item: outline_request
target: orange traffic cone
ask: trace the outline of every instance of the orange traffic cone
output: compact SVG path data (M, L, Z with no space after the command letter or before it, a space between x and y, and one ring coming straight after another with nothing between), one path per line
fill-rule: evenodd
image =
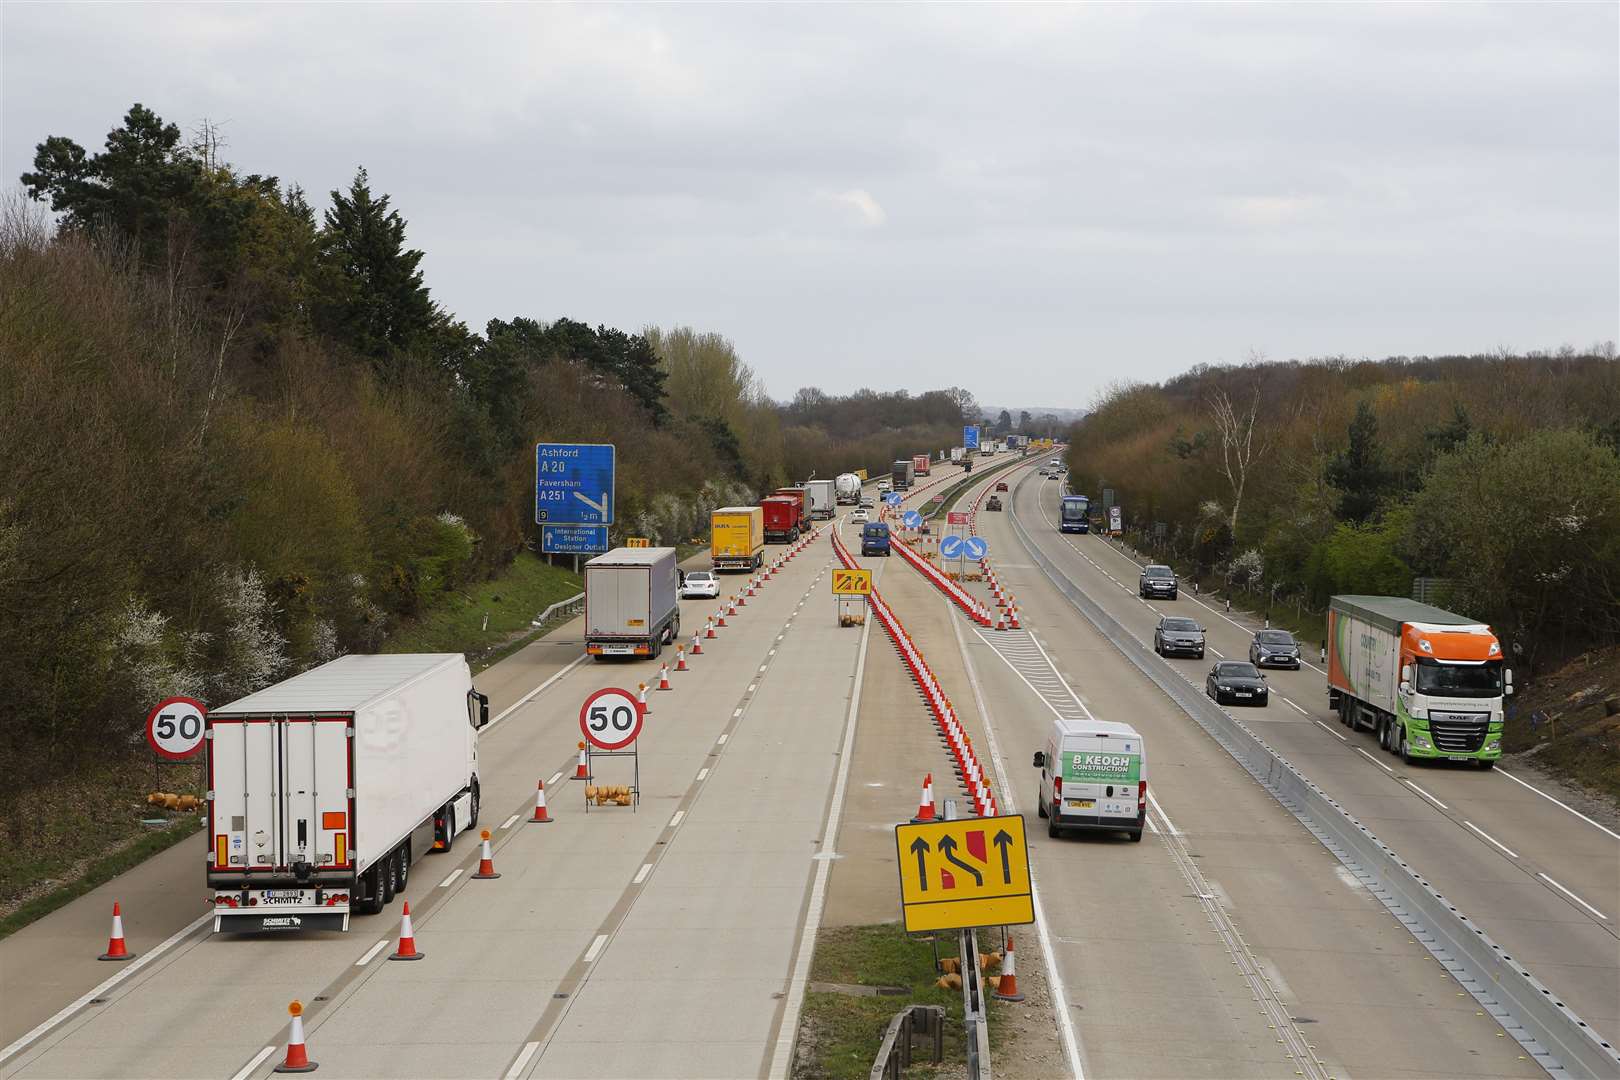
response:
M751 583L745 592L736 596L733 602L733 607L746 606L746 595L751 594ZM734 609L731 614L736 614Z
M675 670L679 672L683 672L688 670L686 662L686 655L684 647L677 645L677 664Z
M113 906L112 925L107 951L98 958L103 961L121 961L131 959L135 954L128 952L123 929L120 904L116 899Z
M659 676L658 690L663 691L669 691L671 687L668 676L669 672L667 661L661 665Z
M544 778L538 781L536 800L533 815L529 820L530 823L551 823L553 819L549 818L544 787Z
M1007 623L1005 617L999 613L995 623L995 629L1003 631L1007 629Z
M586 743L582 741L578 743L579 755L574 780L589 780L589 776L587 762L587 752Z
M491 833L486 829L481 832L482 847L479 867L476 873L470 876L474 879L485 880L498 878L502 875L494 870L491 848Z
M997 1000L1016 1002L1024 1000L1024 996L1018 990L1016 977L1013 939L1009 936L1007 940L1006 949L1001 968L1002 973L994 995Z
M702 655L701 637L698 633L694 632L693 641L691 652L692 656Z
M308 1059L302 1020L303 1005L299 1000L293 1000L288 1007L291 1027L284 1061L273 1067L273 1073L301 1073L314 1071L318 1064Z
M406 900L403 905L401 930L396 951L389 956L389 960L402 961L412 961L422 959L426 954L417 950L415 945L409 904Z
M712 639L716 638L714 621L711 619L706 621L705 628L705 638Z
M1013 629L1021 629L1017 609L1014 605L1010 610L1010 627Z
M638 683L638 703L643 715L650 715L652 711L647 701L647 683Z
M917 814L911 819L913 823L920 823L935 820L935 809L933 800L931 772L925 778L923 785Z
M726 610L723 605L718 614L716 625L722 628L726 626Z
M738 603L736 598L732 597L729 604L729 614L735 616Z

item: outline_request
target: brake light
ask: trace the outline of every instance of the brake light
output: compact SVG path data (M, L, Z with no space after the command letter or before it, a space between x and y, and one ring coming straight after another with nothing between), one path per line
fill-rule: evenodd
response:
M1139 784L1138 805L1139 813L1145 813L1147 798L1147 781L1141 780Z
M1061 776L1053 776L1053 798L1054 804L1061 800L1062 792L1062 780Z

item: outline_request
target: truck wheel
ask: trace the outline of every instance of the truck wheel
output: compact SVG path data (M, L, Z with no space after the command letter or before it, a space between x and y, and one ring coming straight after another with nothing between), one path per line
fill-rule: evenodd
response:
M395 894L403 894L408 886L410 863L409 841L401 845L396 854Z
M381 907L385 907L395 899L397 870L396 865L398 854L397 849L392 852L376 867L378 883L381 891Z
M351 905L354 913L364 915L373 915L381 913L384 906L377 872L378 868L374 865L356 882L364 897Z
M1497 763L1497 759L1480 759L1479 763L1481 770L1489 770L1494 768Z
M481 802L479 786L475 780L470 786L470 819L467 825L468 830L476 828L478 822Z
M1410 754L1410 749L1404 725L1398 729L1397 742L1397 753L1405 765L1410 766L1416 764L1415 760Z

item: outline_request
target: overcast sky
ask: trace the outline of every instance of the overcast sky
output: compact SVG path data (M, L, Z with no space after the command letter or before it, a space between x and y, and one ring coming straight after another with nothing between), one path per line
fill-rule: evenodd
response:
M1272 358L1526 349L1620 338L1620 29L1616 4L923 6L4 4L2 173L12 185L46 134L70 135L94 151L134 100L189 129L205 117L224 125L229 161L304 184L319 205L362 164L405 216L437 299L477 329L490 317L574 318L628 328L683 323L728 335L778 399L809 383L828 389L964 386L992 404L1083 406L1102 383L1124 376L1150 380L1259 349Z

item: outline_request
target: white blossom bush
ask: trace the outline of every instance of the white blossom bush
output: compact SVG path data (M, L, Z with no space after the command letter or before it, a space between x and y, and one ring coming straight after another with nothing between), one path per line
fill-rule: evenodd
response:
M1250 589L1257 588L1263 578L1264 560L1259 550L1250 548L1234 558L1229 565L1229 576L1233 583Z
M287 641L275 628L276 609L267 595L262 577L254 567L223 569L217 580L220 606L225 618L222 666L214 675L215 686L224 701L258 690L272 683L289 664L285 649Z
M209 636L199 632L174 631L169 616L149 609L141 598L132 596L114 617L111 630L111 646L114 668L128 680L137 707L149 706L169 696L179 695L201 697L205 692L206 680L196 665Z

